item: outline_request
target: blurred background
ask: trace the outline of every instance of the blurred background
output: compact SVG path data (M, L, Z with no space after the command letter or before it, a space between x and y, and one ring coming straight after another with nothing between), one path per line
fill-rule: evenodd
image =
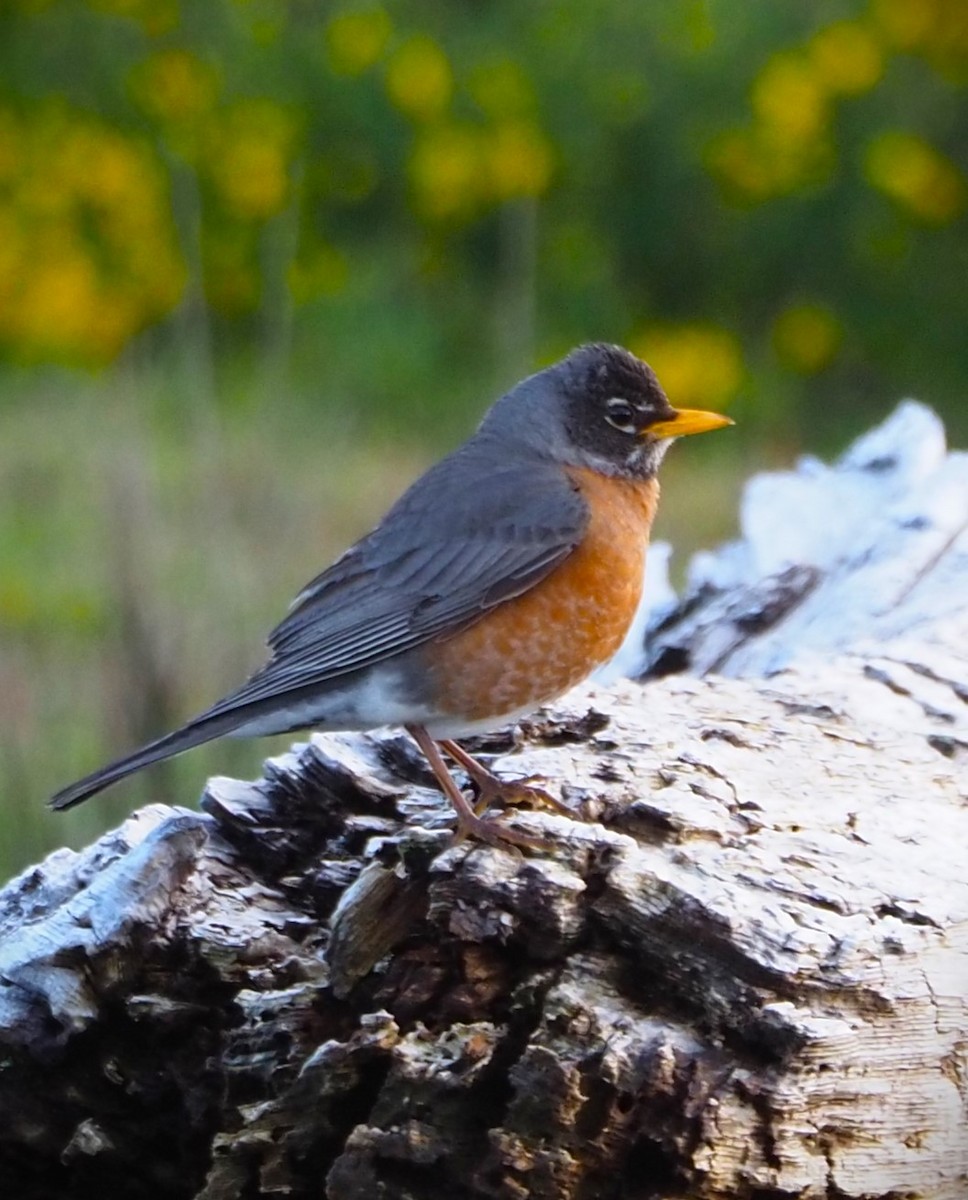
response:
M912 393L943 414L953 443L968 435L968 4L963 0L815 0L810 5L722 0L320 3L295 0L0 0L0 879L59 843L80 844L149 798L191 802L209 772L253 774L276 742L222 743L137 778L65 817L44 810L50 791L204 707L262 662L262 639L297 589L368 525L428 462L461 439L498 392L585 339L620 341L651 361L676 404L730 409L737 430L678 449L667 465L659 535L673 539L679 572L690 550L731 534L741 481L755 469L789 464L801 450L830 455Z

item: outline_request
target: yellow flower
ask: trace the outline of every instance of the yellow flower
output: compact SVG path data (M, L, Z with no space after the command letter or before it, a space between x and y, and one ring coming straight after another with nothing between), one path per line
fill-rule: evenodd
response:
M279 210L285 204L288 182L285 157L280 146L253 134L241 134L221 151L217 179L223 198L236 215L250 219L265 219Z
M228 210L242 220L265 220L280 210L287 202L289 186L289 159L295 131L292 118L279 106L267 100L241 102L220 114L210 127L208 157L204 165Z
M706 151L707 167L743 201L757 203L814 183L828 174L834 157L828 135L831 85L810 57L798 53L784 52L770 60L754 81L751 98L755 119L752 128L728 130L712 141ZM846 86L846 78L841 78L841 88Z
M89 329L89 316L99 301L99 288L94 262L83 246L73 241L68 230L65 236L57 239L51 238L34 263L20 290L19 339L42 348L58 343L72 348L81 346Z
M375 7L369 9L348 11L336 14L328 23L325 33L327 57L331 69L338 74L352 76L360 75L378 61L383 53L391 32L391 20L384 8Z
M872 7L874 18L896 48L908 50L913 49L924 43L930 35L932 25L936 19L936 5L933 0L874 0Z
M858 22L840 21L818 32L811 41L809 49L810 59L818 77L833 92L856 95L869 90L882 78L884 66L882 51L871 31Z
M775 175L760 144L751 132L744 130L732 130L721 135L707 148L706 159L709 169L740 196L749 201L759 201L767 198L776 190Z
M388 67L386 79L387 91L393 104L411 118L420 121L430 121L442 115L449 105L453 89L453 76L450 64L443 50L430 38L424 35L416 35L407 40L393 55Z
M964 177L953 163L932 146L916 135L899 132L886 132L875 138L868 148L865 166L869 182L888 195L917 219L929 224L946 224L960 215L965 208L968 191Z
M468 215L481 202L487 182L482 171L483 159L480 132L469 126L455 124L429 129L417 138L412 152L409 166L417 210L431 219L446 219Z
M755 80L752 93L752 106L757 119L783 140L802 141L818 137L825 129L828 119L828 101L825 86L808 61L798 54L782 53L770 60Z
M714 325L697 323L674 326L651 326L631 339L629 348L652 366L673 404L680 407L718 408L728 401L739 388L743 377L742 353L737 339L729 331Z
M761 202L808 185L828 176L833 160L832 146L826 137L801 142L779 138L774 132L757 125L752 130L730 130L713 141L706 151L707 166L734 194L736 199L749 203Z
M842 329L836 317L825 307L812 303L802 303L787 308L776 320L773 327L773 343L778 355L785 365L803 374L813 374L825 368L833 359L841 343Z
M501 200L522 196L538 196L547 189L552 174L553 158L550 142L536 125L528 121L506 121L496 127L489 137L488 154L492 188L495 196Z
M132 296L119 289L110 304L99 305L90 313L84 336L85 343L90 348L94 361L105 362L116 357L125 344L138 330L142 322L137 294Z
M113 209L139 198L141 187L136 175L145 166L138 155L132 155L130 144L121 136L112 131L79 125L67 127L61 140L58 158L58 173L69 190L73 200L83 198L101 209Z
M184 266L177 253L163 171L147 147L92 118L51 103L20 117L0 111L0 140L12 139L18 147L17 172L5 193L0 193L0 340L22 360L52 359L97 364L114 358L133 335L176 303L184 282Z
M874 0L872 7L873 17L889 44L900 50L921 54L941 71L950 72L957 83L963 83L965 66L968 61L968 8L963 0Z

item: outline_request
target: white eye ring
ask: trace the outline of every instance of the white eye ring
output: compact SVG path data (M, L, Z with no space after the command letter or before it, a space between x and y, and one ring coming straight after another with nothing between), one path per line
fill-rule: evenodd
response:
M623 433L634 434L638 432L635 407L626 399L622 397L611 397L606 402L606 409L605 418L608 423Z

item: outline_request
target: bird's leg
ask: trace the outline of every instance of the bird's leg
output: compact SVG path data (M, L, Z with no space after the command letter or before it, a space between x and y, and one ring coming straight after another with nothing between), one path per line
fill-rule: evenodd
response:
M521 805L536 808L543 807L574 819L578 817L577 813L543 789L533 785L540 776L533 776L518 780L503 780L475 759L455 741L442 739L439 744L448 755L464 769L478 790L478 798L473 810L480 815L495 801L500 801L507 805Z
M427 760L440 786L457 813L457 842L468 836L498 847L509 844L530 849L549 849L554 845L549 840L517 830L494 818L489 818L479 815L464 796L447 767L436 743L423 725L406 725L407 731L414 739Z

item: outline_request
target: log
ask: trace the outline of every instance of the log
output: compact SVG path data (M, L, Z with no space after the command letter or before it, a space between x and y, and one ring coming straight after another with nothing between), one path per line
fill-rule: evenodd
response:
M830 468L808 459L791 472L752 480L744 498L739 542L694 561L683 597L644 616L646 643L625 648L645 680L587 684L553 708L475 745L503 775L543 775L582 819L518 810L506 818L549 837L555 849L529 855L450 841L451 816L417 750L403 734L317 735L268 763L260 781L210 780L199 811L151 805L80 853L60 850L0 891L0 1189L19 1200L91 1196L209 1200L261 1197L414 1198L753 1200L963 1200L968 1194L968 636L968 462L946 449L937 418L910 402Z

